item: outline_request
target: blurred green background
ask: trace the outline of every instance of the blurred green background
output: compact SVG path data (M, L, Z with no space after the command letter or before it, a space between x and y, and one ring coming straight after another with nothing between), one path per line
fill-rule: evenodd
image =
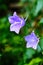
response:
M43 0L0 0L0 65L43 65ZM10 32L10 24L8 20L8 16L13 15L13 13L15 10L20 17L24 17L24 20L27 16L27 20L25 26L21 29L19 34L18 35L14 32ZM25 36L31 33L34 29L35 33L40 39L37 49L38 50L35 50L31 48L26 49L26 43L24 39L24 35Z

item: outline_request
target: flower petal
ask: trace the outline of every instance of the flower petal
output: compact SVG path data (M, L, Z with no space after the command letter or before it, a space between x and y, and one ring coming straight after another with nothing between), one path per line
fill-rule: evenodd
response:
M11 24L15 22L16 21L17 22L21 22L22 19L18 16L16 15L14 16L10 16L8 17L9 21Z
M35 44L27 42L26 47L28 48L32 48L37 49L37 47L38 43L37 45L35 41Z
M11 23L10 30L11 31L15 31L18 35L21 27L20 23L15 24L14 22L12 25Z
M17 15L16 11L15 13L14 11L13 16Z
M23 27L25 25L25 21L23 17L21 20L21 26Z
M37 40L38 39L34 32L33 32L29 35L25 36L25 40L28 41L33 40Z
M9 16L8 18L10 23L12 23L10 24L14 23L15 19L14 21L14 16Z

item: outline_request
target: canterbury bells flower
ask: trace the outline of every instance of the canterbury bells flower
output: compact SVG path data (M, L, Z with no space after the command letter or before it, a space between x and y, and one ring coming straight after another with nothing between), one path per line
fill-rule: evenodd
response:
M39 43L39 38L37 38L37 37L34 32L34 31L29 35L25 36L25 40L27 41L26 47L29 48L37 49L38 41Z
M10 24L11 22L10 31L13 31L16 32L18 35L20 30L25 24L25 20L24 19L19 17L16 13L17 12L14 12L13 16L9 16L9 19L8 17Z

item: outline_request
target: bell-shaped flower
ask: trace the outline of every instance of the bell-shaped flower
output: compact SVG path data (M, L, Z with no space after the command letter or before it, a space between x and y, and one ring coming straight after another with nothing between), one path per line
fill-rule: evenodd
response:
M26 43L27 41L26 47L29 48L37 49L38 41L39 43L39 38L35 35L34 31L29 35L25 36Z
M16 13L15 11L13 15L14 16L10 16L8 17L10 24L11 22L10 31L13 31L17 33L18 35L20 30L25 24L25 20L24 19L19 17Z

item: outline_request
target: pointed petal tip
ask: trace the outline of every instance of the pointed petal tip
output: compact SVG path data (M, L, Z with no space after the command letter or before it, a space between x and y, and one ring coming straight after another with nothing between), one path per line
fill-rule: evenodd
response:
M15 24L11 24L10 29L10 31L12 31L18 34L19 34L20 28L16 27L18 26L15 27ZM17 30L17 28L18 28L18 29Z
M13 15L16 15L18 13L14 12Z
M17 34L19 34L19 30L18 32L13 30L10 28L11 33L12 31L16 33Z

